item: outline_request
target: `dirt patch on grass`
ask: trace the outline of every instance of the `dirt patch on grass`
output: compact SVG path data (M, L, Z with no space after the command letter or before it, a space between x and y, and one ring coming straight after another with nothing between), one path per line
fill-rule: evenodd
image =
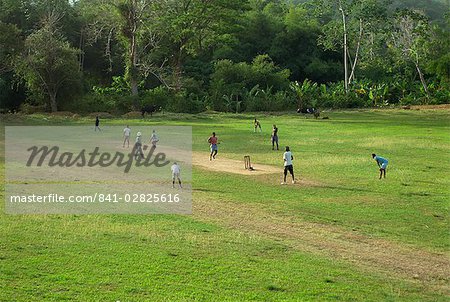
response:
M288 173L287 178L287 183L283 185L288 187L292 186L297 187L323 187L324 185L325 184L316 180L304 178L304 176L299 173L296 174L296 179L294 184L291 183L291 177ZM280 185L282 188L281 183L283 179L283 171L281 168L277 171L277 175L271 174L266 174L258 176L258 181L260 181L268 184L272 184Z
M450 104L441 104L439 105L416 105L410 106L410 109L415 110L450 110Z
M362 234L345 230L336 226L300 221L295 217L275 213L262 209L259 205L239 204L228 202L208 200L196 197L193 206L194 217L214 222L247 233L255 233L274 240L281 241L292 248L306 252L320 254L332 259L349 262L365 270L374 271L390 277L394 277L420 283L429 290L438 290L446 294L450 292L448 284L450 264L447 255L425 251L417 248L381 239L371 238Z
M246 175L260 175L267 174L282 173L282 169L273 166L255 163L252 163L253 171L245 170L244 159L240 160L227 159L218 154L215 160L209 161L209 153L193 152L192 155L192 164L199 167L214 171L232 173Z

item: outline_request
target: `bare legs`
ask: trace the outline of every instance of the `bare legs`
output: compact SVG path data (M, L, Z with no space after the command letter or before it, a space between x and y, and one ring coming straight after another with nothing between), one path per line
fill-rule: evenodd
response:
M295 179L294 174L293 167L292 165L290 166L285 166L284 171L284 177L283 184L286 183L286 179L288 171L289 171L290 175L291 173L292 179L292 183L295 183Z
M217 154L217 150L213 150L212 152L211 150L210 156L210 160L215 159L215 157Z

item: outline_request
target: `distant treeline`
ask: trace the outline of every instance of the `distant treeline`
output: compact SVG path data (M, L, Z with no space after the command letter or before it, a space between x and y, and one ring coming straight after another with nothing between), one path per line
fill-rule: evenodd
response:
M207 109L232 112L251 111L273 111L311 107L336 108L445 103L450 101L450 13L444 1L354 0L315 0L297 1L275 0L72 0L0 0L0 110L5 111L21 111L27 113L38 111L107 112L114 114L138 111L145 106L161 107L172 112L199 112Z

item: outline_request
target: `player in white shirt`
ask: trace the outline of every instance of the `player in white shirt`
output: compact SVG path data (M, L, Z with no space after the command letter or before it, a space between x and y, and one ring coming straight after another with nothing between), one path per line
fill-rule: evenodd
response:
M157 135L155 129L154 131L153 129L152 134L150 138L150 141L152 145L152 148L156 148L156 144L159 140L158 136Z
M172 186L174 189L175 185L175 181L176 177L178 179L179 187L182 188L180 174L180 166L176 163L178 162L173 162L175 163L171 166L172 176Z
M123 136L124 140L123 143L123 147L125 147L125 146L126 141L129 148L129 141L131 133L131 130L128 125L124 128L123 132Z
M284 181L280 184L285 184L286 182L286 178L288 170L289 171L292 177L292 183L295 183L294 173L293 169L293 165L292 163L293 157L289 147L287 146L286 145L286 150L284 154L283 153L284 167Z
M137 135L135 143L134 152L135 158L138 159L139 157L143 158L145 157L143 152L142 147L141 132L137 132Z

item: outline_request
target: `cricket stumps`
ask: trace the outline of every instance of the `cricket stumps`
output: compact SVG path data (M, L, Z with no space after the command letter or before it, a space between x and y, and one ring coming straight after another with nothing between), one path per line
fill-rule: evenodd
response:
M246 170L250 170L252 168L251 166L250 157L251 156L248 155L244 156L244 162L245 168Z

